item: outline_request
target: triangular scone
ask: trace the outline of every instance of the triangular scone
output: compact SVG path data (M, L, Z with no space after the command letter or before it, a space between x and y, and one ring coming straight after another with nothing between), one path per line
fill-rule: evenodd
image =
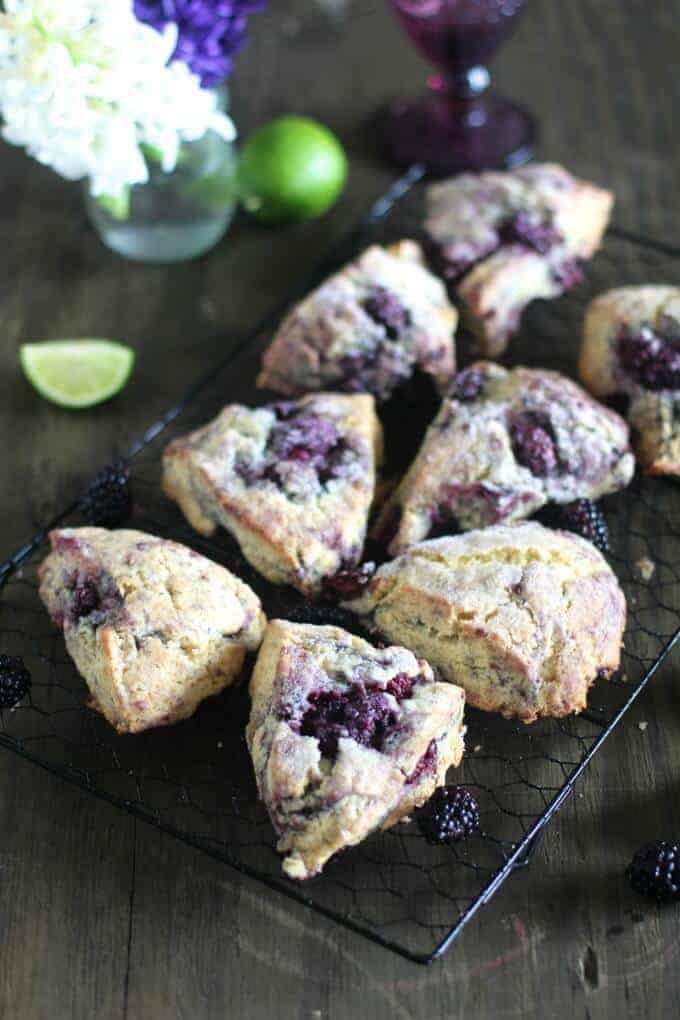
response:
M93 704L119 732L134 732L173 723L190 716L204 698L219 692L236 680L247 652L258 648L266 622L258 599L248 586L224 568L182 545L134 530L109 531L98 528L62 529L49 533L52 550L40 568L40 595L54 623L63 631L67 649L91 691Z
M612 570L594 545L575 535L546 528L534 521L510 525L499 525L453 537L422 542L379 569L362 595L346 606L369 619L387 640L399 640L424 657L448 680L464 687L469 704L530 723L540 716L558 717L584 709L589 687L597 676L607 676L619 666L626 611L626 601Z
M458 317L441 281L426 268L420 246L412 241L403 241L388 248L372 245L359 258L343 267L290 311L264 355L258 385L292 397L322 389L373 393L378 400L385 400L418 369L431 376L443 387L455 370L454 334Z
M425 538L523 518L550 502L565 503L580 498L595 499L625 487L635 471L627 424L618 414L601 405L573 381L557 373L520 367L509 370L490 362L479 362L457 375L411 467L382 512L375 533L393 556Z
M166 494L177 502L194 528L207 536L220 524L234 535L248 561L269 580L277 584L289 583L306 593L317 592L325 578L358 561L362 552L369 512L374 496L377 461L381 453L382 433L371 395L313 394L297 402L279 403L255 409L229 404L213 422L191 434L171 442L163 456L163 487Z
M377 648L337 627L295 624L277 620L268 625L251 681L252 712L246 732L258 786L279 838L278 849L286 855L282 868L290 877L303 879L319 873L333 853L358 843L376 829L390 827L428 799L436 787L443 783L448 767L459 764L463 753L463 692L459 687L435 681L430 666L402 647Z
M557 297L581 280L580 262L592 257L600 245L610 214L614 195L590 183L576 178L558 164L532 163L516 170L467 173L430 185L427 191L426 229L442 273L450 282L471 326L478 337L481 353L489 357L499 356L518 327L523 310L533 299Z
M649 474L680 476L680 288L666 285L641 285L614 289L603 294L590 303L586 312L579 368L581 376L590 390L598 396L625 394L631 398L627 416L633 430L635 451L644 471Z
M627 414L634 436L634 443L636 455L645 473L652 475L669 475L680 476L680 389L657 391L639 389L632 397Z

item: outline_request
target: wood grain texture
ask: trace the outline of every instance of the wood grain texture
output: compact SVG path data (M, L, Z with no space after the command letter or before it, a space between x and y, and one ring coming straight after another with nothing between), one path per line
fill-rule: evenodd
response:
M171 1017L264 1019L425 1018L662 1020L680 1013L680 915L641 903L628 893L622 869L640 841L680 832L680 699L671 662L594 765L547 835L534 860L481 915L443 962L427 969L411 965L287 901L8 754L0 755L0 1017L10 1020L166 1020ZM0 152L0 221L4 238L0 298L0 426L5 442L0 468L3 554L78 490L93 467L135 435L329 247L392 176L374 160L365 118L383 98L419 87L424 65L405 44L382 2L349 1L345 19L331 20L314 0L278 0L257 20L235 80L235 111L244 133L278 112L291 110L319 117L340 133L350 150L352 172L347 192L333 214L313 224L271 232L240 222L218 250L194 264L167 268L143 268L117 260L102 248L87 227L79 192L6 146ZM678 20L674 5L657 0L583 0L577 5L531 0L525 21L496 64L498 82L537 111L544 129L542 154L616 188L618 224L673 241L680 227L680 204L675 183L680 147L673 129ZM81 415L63 413L39 400L19 377L16 349L22 339L91 333L116 335L138 350L136 376L122 395L101 409Z

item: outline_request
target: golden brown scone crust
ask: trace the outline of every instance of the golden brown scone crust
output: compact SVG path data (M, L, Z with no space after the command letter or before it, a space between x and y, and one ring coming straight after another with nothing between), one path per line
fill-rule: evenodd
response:
M40 567L40 595L55 624L63 631L67 649L91 691L93 704L120 733L133 733L182 720L192 714L203 699L231 685L240 673L245 654L258 648L265 622L259 600L249 587L223 567L177 543L134 530L111 531L91 527L55 530L50 535L52 551Z
M311 394L295 404L275 405L254 409L229 404L212 423L169 444L163 455L163 491L178 504L192 526L204 535L212 535L219 524L235 536L245 557L258 571L275 584L292 584L308 595L318 591L326 577L359 560L363 547L369 513L374 496L377 464L382 454L382 430L375 412L373 396L366 394ZM307 460L273 462L268 450L272 435L288 421L293 429L302 415L333 429L339 443L330 453L335 459L331 477L325 479ZM284 407L289 418L280 422L275 407ZM266 478L261 475L262 464L268 464Z
M281 325L264 355L257 385L291 397L323 389L370 392L383 401L417 369L432 376L438 385L445 386L455 370L454 335L459 315L448 299L444 285L426 268L420 247L415 241L405 240L386 248L374 244L327 280L291 310ZM398 301L408 320L394 335L387 334L385 325L370 315L366 304L377 287Z
M435 682L430 666L402 647L377 648L337 627L296 624L275 620L268 625L250 685L252 708L247 737L259 790L279 837L278 850L285 854L283 869L291 878L304 879L318 873L333 854L366 838L373 830L392 826L429 798L436 787L443 784L448 767L459 765L463 752L464 693L459 687ZM320 692L349 697L369 689L391 716L379 742L362 743L353 736L341 735L333 752L317 737L302 732L307 712Z
M604 293L590 303L586 312L579 362L579 373L587 387L598 396L625 394L630 397L628 419L633 431L635 452L645 472L654 475L680 475L680 390L668 389L651 390L627 376L617 355L617 342L622 333L648 328L654 331L664 328L664 322L680 323L680 288L666 285L645 285L619 288Z
M362 597L347 604L348 608L368 617L387 640L398 639L430 662L447 680L462 685L470 705L529 723L543 716L563 716L585 708L588 689L596 676L609 674L618 667L626 613L625 598L609 565L590 543L574 535L549 529L535 522L495 526L453 537L422 542L379 569Z

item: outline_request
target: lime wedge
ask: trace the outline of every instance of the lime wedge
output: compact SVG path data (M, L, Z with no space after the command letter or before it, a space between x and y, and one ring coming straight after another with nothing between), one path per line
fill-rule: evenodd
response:
M134 352L131 348L113 341L101 339L77 339L23 344L20 349L20 362L26 377L40 395L63 408L89 408L110 398L119 392L128 380L134 361Z

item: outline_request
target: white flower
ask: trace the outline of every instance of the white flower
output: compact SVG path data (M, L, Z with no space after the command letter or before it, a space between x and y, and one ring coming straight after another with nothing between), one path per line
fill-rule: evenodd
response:
M5 13L0 13L0 109L5 140L24 147L32 156L70 180L89 176L93 195L117 196L130 186L148 180L148 170L140 146L147 145L160 153L163 170L173 170L182 141L194 141L213 129L229 140L236 136L231 120L217 109L215 94L200 87L200 80L183 62L169 60L176 45L176 29L170 25L163 34L135 19L132 0L5 0Z

